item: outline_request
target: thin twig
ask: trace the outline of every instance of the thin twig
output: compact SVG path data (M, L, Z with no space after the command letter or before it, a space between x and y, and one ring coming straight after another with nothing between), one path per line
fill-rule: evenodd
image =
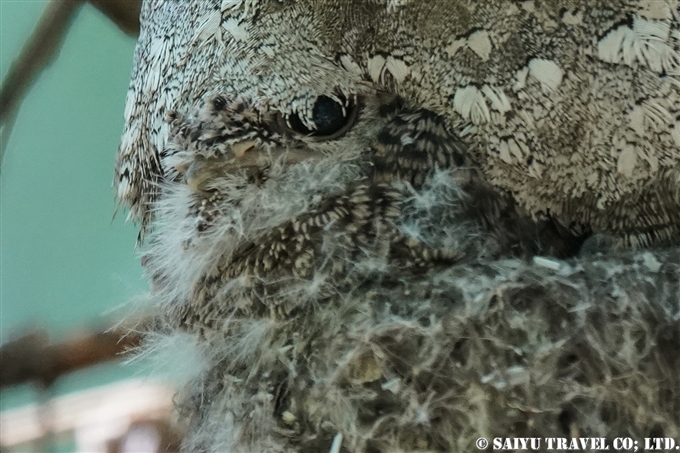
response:
M2 84L0 91L0 170L1 172L3 159L16 118L19 105L38 76L53 60L64 39L69 26L82 4L82 0L52 0L44 12L35 30L25 44L20 55L11 66Z
M136 37L139 33L140 29L140 25L139 18L141 10L141 0L89 0L89 2L102 12L124 32L130 36Z
M39 73L49 65L53 60L65 37L69 26L83 2L79 0L52 0L44 12L35 30L24 46L20 55L11 66L0 91L0 124L4 124L6 120L17 107L27 91L36 79Z
M46 8L34 31L25 44L19 56L11 66L2 84L0 91L0 170L4 154L19 106L28 91L40 74L56 57L71 24L84 0L52 0ZM141 8L141 0L88 0L91 4L101 11L125 33L134 36L139 33L139 15Z
M4 158L5 152L8 146L11 133L16 122L18 112L15 110L7 117L5 122L0 124L0 174L2 171L2 163L4 162Z

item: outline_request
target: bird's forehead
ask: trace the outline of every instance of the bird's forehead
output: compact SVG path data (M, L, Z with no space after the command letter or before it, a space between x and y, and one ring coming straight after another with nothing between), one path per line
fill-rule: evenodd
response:
M278 110L307 113L318 96L336 94L347 96L376 88L394 92L415 87L422 88L417 79L428 78L426 67L440 60L440 54L429 55L425 48L440 49L449 37L467 33L473 25L470 21L469 0L437 2L420 2L404 0L223 0L218 7L206 8L195 28L191 45L192 58L199 54L219 55L210 75L211 90L249 96L256 104L261 103ZM206 58L201 58L197 66L204 71ZM437 104L441 101L430 102L419 99L423 105ZM432 62L420 61L425 53ZM414 90L418 92L438 93L431 90Z
M368 89L368 66L364 59L365 52L357 47L357 35L366 35L368 26L363 2L316 1L312 3L301 1L261 1L243 0L223 3L221 10L210 13L215 15L213 33L200 29L201 38L215 49L220 49L224 63L216 67L214 77L217 89L248 96L257 103L265 103L270 107L280 110L293 110L303 112L309 109L318 96L334 94L348 96ZM387 5L373 5L374 10L386 9ZM376 16L373 26L379 25ZM362 42L372 40L363 38Z

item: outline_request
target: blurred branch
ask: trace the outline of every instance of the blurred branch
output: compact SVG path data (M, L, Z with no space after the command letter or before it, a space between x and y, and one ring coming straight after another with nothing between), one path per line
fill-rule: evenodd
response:
M139 34L140 28L139 18L141 10L141 0L89 0L89 2L102 12L124 32L130 36L136 37Z
M33 331L5 344L0 347L0 388L30 382L35 382L47 387L59 377L74 371L117 358L128 350L138 346L142 337L141 332L149 321L144 320L134 323L134 329L129 325L125 326L121 325L112 329L74 334L59 342L51 343L45 331Z
M62 44L69 26L83 2L78 0L52 0L46 8L36 28L25 44L20 55L13 63L2 85L0 99L0 123L4 124L6 119L15 109L40 72L52 62Z
M0 88L0 126L2 133L0 140L0 164L11 131L12 119L26 94L39 75L55 58L62 45L69 28L84 0L52 0L46 8L31 36L27 40L19 56L11 66ZM141 0L89 0L89 2L101 11L124 32L129 35L137 35L139 31L139 15L141 7Z

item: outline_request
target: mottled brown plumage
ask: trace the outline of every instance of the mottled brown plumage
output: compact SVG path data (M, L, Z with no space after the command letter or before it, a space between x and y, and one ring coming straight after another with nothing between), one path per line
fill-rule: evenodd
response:
M680 385L676 350L680 342L677 241L680 237L680 9L678 0L452 1L378 0L147 0L144 9L116 175L119 198L142 224L144 263L152 283L149 299L159 311L162 328L150 335L151 348L171 352L174 368L192 368L176 356L181 348L198 361L177 400L191 426L185 445L190 451L295 452L471 451L477 437L618 436L680 435Z
M492 185L511 194L530 216L552 216L566 226L581 231L612 234L630 245L664 242L677 236L677 167L680 142L678 75L680 68L680 40L678 36L678 6L675 0L652 2L633 0L550 2L385 2L358 1L352 3L329 1L223 2L218 8L180 3L148 2L146 12L174 18L172 33L165 33L162 21L147 24L145 39L154 45L140 46L127 112L128 122L116 175L121 200L132 205L132 214L148 222L162 169L158 161L168 138L164 117L169 109L193 107L211 93L250 96L268 114L300 112L307 122L317 96L338 93L347 98L375 88L398 93L416 108L426 108L445 119L448 127L466 148L467 163L477 166ZM276 28L285 23L300 24L295 36L279 33Z

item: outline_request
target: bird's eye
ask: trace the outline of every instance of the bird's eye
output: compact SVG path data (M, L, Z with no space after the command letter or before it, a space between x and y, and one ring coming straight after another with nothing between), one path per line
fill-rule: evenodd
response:
M312 118L315 128L311 129L307 127L297 114L290 114L281 118L282 126L296 133L315 138L319 140L332 140L340 137L346 133L352 126L356 119L358 109L356 103L352 99L348 100L341 98L339 100L324 96L318 96L312 110Z
M212 100L212 104L215 111L220 111L226 108L227 102L225 98L221 96L217 96Z

